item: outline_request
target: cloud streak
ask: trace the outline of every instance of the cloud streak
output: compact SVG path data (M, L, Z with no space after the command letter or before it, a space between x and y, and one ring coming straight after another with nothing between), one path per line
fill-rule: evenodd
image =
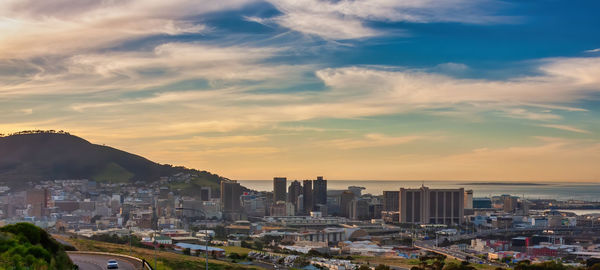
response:
M418 140L424 139L424 136L408 136L394 137L376 133L366 134L362 139L339 139L328 141L323 145L332 146L344 150L361 148L376 147L391 146L409 143Z
M206 1L201 5L189 0L177 0L166 3L159 1L142 1L138 0L126 1L85 1L67 0L55 1L51 3L36 1L24 1L8 0L0 3L0 38L0 59L19 58L26 58L53 55L68 55L116 46L124 42L154 35L173 35L202 33L208 30L206 25L187 20L189 16L239 8L252 1L227 0L223 1Z
M305 34L318 36L330 40L360 39L380 35L384 33L369 26L369 22L409 22L418 23L441 22L455 22L481 24L503 22L506 18L489 14L491 7L498 6L499 2L489 1L466 1L460 0L428 1L405 1L383 0L359 1L346 0L336 1L310 0L303 1L285 0L269 0L283 14L269 19L261 19L253 18L254 21L262 23L273 22L279 25ZM462 16L455 16L459 12Z
M573 132L578 133L590 134L590 131L582 129L567 125L549 124L544 124L539 126L556 129Z

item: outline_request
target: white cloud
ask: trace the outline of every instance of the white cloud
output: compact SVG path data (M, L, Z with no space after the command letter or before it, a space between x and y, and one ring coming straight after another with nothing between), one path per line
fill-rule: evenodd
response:
M307 34L315 35L335 40L354 39L370 37L378 34L378 31L374 30L363 25L363 23L359 20L341 17L339 16L324 16L321 14L317 14L306 12L293 12L275 18L274 21L284 27L288 28Z
M186 18L190 16L204 14L212 12L239 8L251 1L234 0L204 1L200 4L195 1L188 0L160 1L144 1L140 0L122 1L93 1L63 0L57 1L7 0L0 3L0 59L23 58L57 55L71 55L114 46L126 41L153 35L175 35L187 33L201 33L207 30L206 25L189 22Z
M562 130L579 133L583 133L587 134L591 132L590 131L582 129L567 125L549 124L544 124L539 126L545 127L557 129Z
M554 58L545 60L546 63L539 68L549 76L562 79L582 90L599 91L600 79L600 57L589 57L585 58Z
M502 114L503 115L508 117L524 119L543 121L556 120L563 118L559 115L550 113L547 111L537 112L533 112L526 109L520 108L512 108L508 109L505 109Z
M435 1L431 0L419 1L378 0L362 1L347 0L335 1L311 0L300 1L290 0L268 0L283 14L275 17L270 20L284 27L303 33L310 34L333 40L354 39L374 36L382 33L367 25L369 21L404 22L416 22L420 23L435 22L487 23L501 21L506 18L491 16L486 13L501 3L493 1L475 1L453 0ZM254 21L262 23L267 21L253 19ZM486 9L481 7L486 5Z
M370 101L375 102L382 106L452 104L473 102L478 103L509 103L516 104L531 103L546 104L574 102L583 98L590 93L600 91L600 58L549 59L539 69L544 73L539 76L518 78L501 81L477 79L459 79L437 74L414 71L389 71L384 69L360 67L352 67L318 70L317 75L327 85L331 88L330 96L354 96L366 102ZM513 111L517 114L525 113L522 111Z
M594 69L597 58L580 61L569 59L555 59L546 63L540 70L553 70L535 77L525 77L504 81L461 79L437 74L411 70L395 71L374 67L353 67L318 70L315 75L328 87L325 91L258 93L252 90L293 85L303 80L302 73L315 67L295 66L270 66L261 62L261 57L268 57L274 53L268 49L260 50L253 54L258 59L243 59L243 53L247 48L213 48L200 45L184 46L177 51L179 44L164 46L161 52L109 55L104 60L101 56L85 57L71 70L79 75L73 77L91 76L98 81L90 89L120 88L120 92L147 87L154 87L188 78L202 78L227 82L228 87L214 87L205 90L171 91L160 92L148 97L127 99L111 98L106 101L82 102L69 105L77 111L88 115L100 112L107 115L120 115L126 128L128 120L138 122L142 127L132 129L131 134L153 132L152 123L157 120L166 123L158 130L166 134L193 134L199 132L230 132L236 130L250 130L273 126L285 122L293 122L323 118L357 118L439 108L453 108L458 116L463 109L469 110L469 116L486 111L497 112L500 116L548 122L563 118L552 110L582 112L586 110L563 105L578 101L594 90L589 76L579 76L566 70L563 76L558 67L580 70L584 73L593 73L585 68ZM160 75L150 77L137 74L136 70L145 67L154 67L168 71ZM128 116L132 111L157 111L161 113L141 122L136 115ZM79 81L75 80L59 87L64 91L77 85ZM51 79L39 85L58 87ZM260 80L256 86L248 86L245 80ZM370 143L383 143L383 139L371 138ZM107 78L110 87L100 83ZM574 67L572 63L581 63L582 67ZM564 66L561 61L571 63Z
M439 72L443 73L456 74L460 74L470 69L467 65L460 63L454 63L450 62L448 63L444 63L436 65L433 70Z
M522 105L530 107L544 108L547 109L558 110L572 112L587 112L588 110L581 108L565 106L549 104L545 104L527 103L523 103Z
M69 93L80 93L106 91L117 89L122 92L142 90L149 87L158 87L181 81L201 79L217 83L222 82L271 80L268 84L286 80L290 82L300 79L302 72L306 72L310 66L304 65L274 65L262 63L263 61L280 53L283 49L279 48L228 47L195 43L167 43L158 46L153 50L145 52L117 52L80 54L55 63L52 70L45 70L21 76L18 83L0 81L0 92L5 96L19 96L44 93L55 95ZM182 98L163 94L145 102ZM193 93L199 98L215 93L208 91L204 93ZM77 107L94 107L95 105L90 106L78 104ZM110 105L115 102L102 102L102 105Z
M23 109L17 110L21 113L25 115L29 115L33 114L33 109L31 108L27 108Z

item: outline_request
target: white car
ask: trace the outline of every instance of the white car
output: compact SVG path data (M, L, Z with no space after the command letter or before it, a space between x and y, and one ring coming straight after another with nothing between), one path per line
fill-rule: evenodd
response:
M120 268L118 266L118 262L116 260L112 259L110 260L108 260L107 265L107 269L116 269Z

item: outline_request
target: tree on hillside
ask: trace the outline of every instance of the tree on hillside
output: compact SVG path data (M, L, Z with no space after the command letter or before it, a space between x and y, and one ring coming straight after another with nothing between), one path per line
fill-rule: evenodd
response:
M390 270L390 267L382 264L380 264L374 269L377 270Z
M0 228L0 269L33 269L37 270L48 269L70 269L74 266L64 250L63 246L50 237L48 233L40 228L28 223L18 223L13 225L8 225Z

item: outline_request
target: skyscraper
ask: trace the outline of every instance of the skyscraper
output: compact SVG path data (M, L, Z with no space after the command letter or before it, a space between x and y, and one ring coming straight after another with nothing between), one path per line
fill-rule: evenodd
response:
M312 181L310 180L304 180L303 183L303 205L304 213L309 215L313 208L313 198Z
M400 189L399 204L400 208L399 221L402 223L441 224L462 224L464 217L464 189L430 189L424 186L418 189Z
M518 197L509 195L503 195L501 196L503 203L503 211L509 213L514 212L518 207Z
M322 205L326 205L327 203L327 180L324 180L322 176L318 176L316 180L313 181L313 205L321 204Z
M355 198L355 193L351 192L353 191L346 190L341 194L340 203L340 216L350 218L352 209L351 210L351 205Z
M49 208L50 194L47 189L40 189L28 190L26 193L26 200L27 204L31 205L31 210L30 215L38 218L46 215L47 210L48 206Z
M292 182L291 183L288 189L288 201L291 202L298 210L298 197L301 193L302 195L302 186L300 182L296 180Z
M281 201L285 202L287 198L286 190L287 184L287 179L284 177L277 177L273 178L273 202L276 203L279 201Z
M359 198L355 198L349 205L349 218L356 220L362 220L369 219L369 204L368 200Z
M465 190L464 201L464 208L467 209L473 209L473 190Z
M383 191L383 211L388 211L395 212L399 211L399 198L400 192L398 191Z
M235 181L229 181L221 180L221 204L223 212L237 212L241 211L240 195L242 195L242 189L240 184Z

